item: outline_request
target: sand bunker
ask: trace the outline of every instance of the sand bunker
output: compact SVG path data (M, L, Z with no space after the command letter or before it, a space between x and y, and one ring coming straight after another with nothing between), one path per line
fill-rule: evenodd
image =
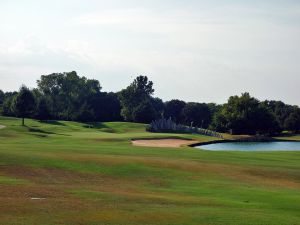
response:
M6 127L7 126L1 125L0 124L0 129L2 129Z
M171 147L176 148L180 147L184 145L189 145L198 143L197 141L191 140L175 139L169 138L171 139L156 139L138 140L133 140L132 143L134 146L153 147Z

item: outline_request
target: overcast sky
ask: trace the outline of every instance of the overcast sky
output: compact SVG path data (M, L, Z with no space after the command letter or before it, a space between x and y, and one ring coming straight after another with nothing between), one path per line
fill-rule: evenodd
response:
M55 72L76 71L81 75L99 80L104 91L117 91L125 87L138 75L147 75L155 84L155 95L165 100L177 98L189 101L224 103L230 95L239 94L246 91L260 99L271 99L282 100L291 104L300 104L300 0L294 0L146 0L5 0L0 0L0 90L17 90L22 83L30 87L36 87L36 81L41 75Z

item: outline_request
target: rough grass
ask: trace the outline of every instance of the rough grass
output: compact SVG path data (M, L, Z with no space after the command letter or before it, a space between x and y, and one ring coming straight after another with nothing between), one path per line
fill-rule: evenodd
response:
M158 224L163 225L224 225L228 224L239 225L295 225L300 224L300 152L211 152L185 147L176 149L171 148L132 147L130 140L134 138L161 138L165 137L190 138L200 141L208 141L214 138L197 135L161 134L146 133L144 124L122 123L109 123L87 124L59 121L40 122L32 120L25 120L27 127L22 127L18 119L0 117L0 124L8 127L0 130L0 225L34 225L38 224L49 225L59 224L68 225L132 225L154 225ZM298 136L287 138L299 139Z

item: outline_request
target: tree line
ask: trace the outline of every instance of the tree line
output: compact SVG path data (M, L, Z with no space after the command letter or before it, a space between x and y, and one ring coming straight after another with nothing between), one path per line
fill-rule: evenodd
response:
M171 119L175 123L188 126L214 130L220 132L228 132L234 134L267 134L272 135L280 133L283 131L300 132L300 111L299 107L286 104L280 101L260 101L252 96L248 93L244 93L240 96L231 96L225 104L220 105L213 103L186 102L181 100L175 99L164 103L162 99L153 97L154 91L153 82L149 80L147 76L138 76L129 86L118 92L103 92L99 81L79 76L75 71L62 73L55 73L48 75L42 75L37 82L37 88L30 89L23 85L18 91L12 92L4 92L0 90L0 111L3 116L14 116L23 118L22 123L24 126L24 118L32 118L40 120L67 120L84 122L125 121L144 123L149 123L154 120L162 118Z

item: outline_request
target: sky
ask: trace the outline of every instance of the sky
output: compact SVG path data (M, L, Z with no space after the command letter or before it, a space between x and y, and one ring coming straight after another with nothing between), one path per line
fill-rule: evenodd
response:
M268 99L281 100L287 103L300 105L299 89L300 85L300 0L294 0L146 0L0 0L0 89L7 91L17 90L22 83L32 88L36 86L36 81L40 76L56 72L77 71L79 75L99 80L104 91L118 91L129 85L137 75L147 75L154 83L155 95L165 100L180 99L187 101L224 103L231 96L247 92L261 100Z

